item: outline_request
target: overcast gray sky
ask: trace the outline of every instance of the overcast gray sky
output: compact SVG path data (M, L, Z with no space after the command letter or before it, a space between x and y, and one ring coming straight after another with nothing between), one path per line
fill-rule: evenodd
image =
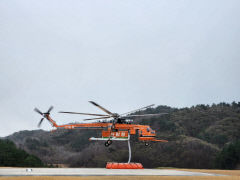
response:
M179 107L191 106L198 104L209 104L223 102L240 101L240 82L239 78L240 58L240 0L234 0L127 0L43 0L39 1L23 0L0 0L0 7L0 124L0 136L5 136L19 130L34 129L41 117L32 110L36 106L45 112L51 104L55 106L52 115L58 124L82 120L83 116L58 114L58 110L100 113L97 108L88 103L89 99L95 101L111 111L121 113L143 106L151 104ZM49 123L43 122L43 129L50 129Z

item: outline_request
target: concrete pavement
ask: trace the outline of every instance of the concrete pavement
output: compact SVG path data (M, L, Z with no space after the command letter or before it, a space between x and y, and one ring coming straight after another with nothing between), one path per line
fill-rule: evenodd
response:
M165 169L116 169L94 168L0 168L0 176L147 176L151 175L158 176L220 176L216 174L203 173L197 172L184 171Z

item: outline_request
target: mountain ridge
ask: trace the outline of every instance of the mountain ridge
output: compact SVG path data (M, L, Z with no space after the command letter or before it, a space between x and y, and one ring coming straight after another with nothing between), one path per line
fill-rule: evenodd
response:
M198 105L187 108L172 108L168 106L158 106L155 108L150 108L143 111L136 112L135 114L158 113L170 113L161 117L139 118L134 121L140 124L149 124L152 129L156 130L158 139L165 139L170 141L167 143L152 143L150 147L146 147L141 143L131 140L132 150L132 161L143 163L144 167L154 167L165 166L191 168L215 168L214 162L220 151L227 145L236 141L240 138L240 102L234 102L230 104L222 103L210 105ZM103 142L89 142L88 139L93 136L96 137L101 136L101 131L85 130L58 130L54 133L41 130L35 130L31 131L20 131L4 138L14 141L17 146L38 157L46 163L57 164L66 164L72 167L104 167L107 161L125 162L128 158L128 152L127 143L121 142L115 142L108 148L104 147Z

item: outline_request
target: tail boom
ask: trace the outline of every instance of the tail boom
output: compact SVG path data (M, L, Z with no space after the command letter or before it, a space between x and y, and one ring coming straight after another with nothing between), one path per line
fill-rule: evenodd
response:
M59 127L56 123L50 116L48 113L46 116L47 120L51 123L52 126L57 128L58 127Z

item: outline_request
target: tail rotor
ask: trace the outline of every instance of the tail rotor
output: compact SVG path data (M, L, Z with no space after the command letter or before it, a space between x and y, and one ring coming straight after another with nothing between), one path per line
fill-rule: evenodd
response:
M38 124L38 128L40 128L42 123L44 119L43 117Z
M53 106L50 106L50 107L47 112L46 114L50 114L51 110L52 112Z
M34 108L34 111L40 114L42 117L38 124L39 129L40 128L42 123L44 119L46 119L51 123L48 119L47 116L50 115L51 110L52 112L53 106L51 106L48 110L48 111L44 113L39 110L38 108Z

